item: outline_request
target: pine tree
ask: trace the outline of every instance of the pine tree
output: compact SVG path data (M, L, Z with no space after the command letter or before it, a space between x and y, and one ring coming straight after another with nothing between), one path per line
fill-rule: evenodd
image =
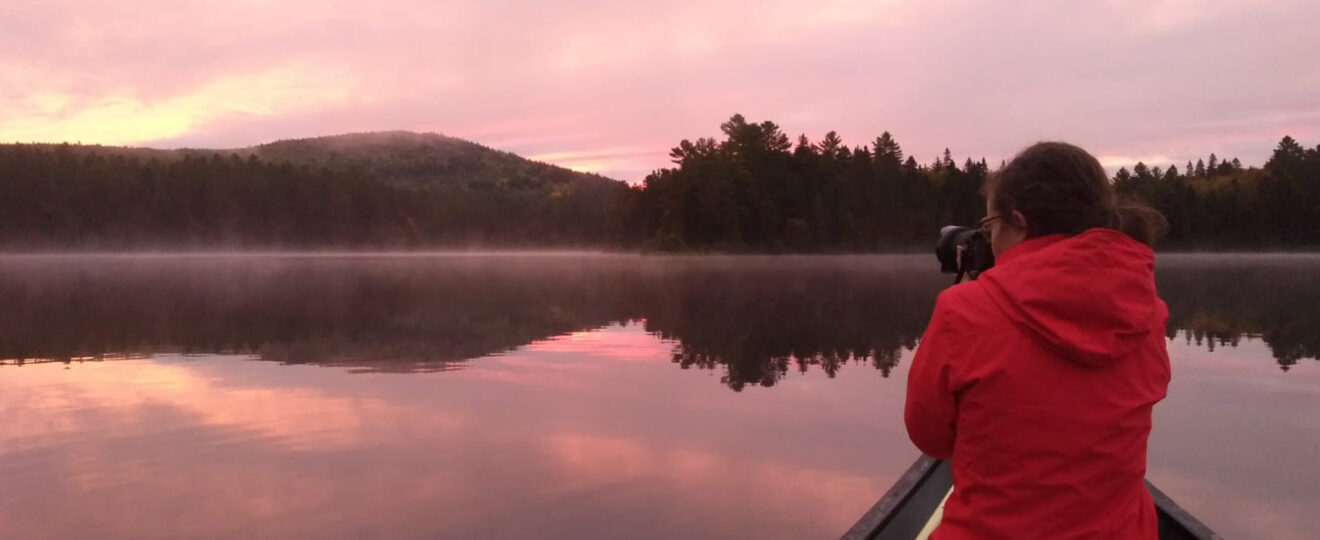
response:
M828 158L832 157L836 158L841 157L843 146L843 141L835 131L828 131L824 137L818 147L821 155Z
M1116 183L1126 183L1132 179L1132 174L1128 171L1126 167L1120 167L1115 176L1114 179Z
M876 163L882 166L890 166L897 168L902 164L904 156L900 146L892 137L889 132L886 131L873 142L874 152L874 156Z
M1151 176L1149 168L1144 163L1139 161L1133 168L1133 176L1138 180L1149 180Z

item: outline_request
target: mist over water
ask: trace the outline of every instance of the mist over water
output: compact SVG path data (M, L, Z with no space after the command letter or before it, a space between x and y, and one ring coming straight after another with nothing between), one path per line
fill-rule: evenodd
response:
M436 536L497 538L602 536L648 538L743 536L794 538L838 535L866 510L916 455L900 425L906 367L938 294L951 281L929 256L650 256L589 253L450 252L421 254L133 254L4 256L0 266L0 403L9 420L0 431L0 481L15 488L0 496L0 523L17 536L241 536L254 529L285 537ZM1279 450L1320 444L1320 419L1279 412L1303 410L1320 395L1320 255L1160 255L1156 283L1171 312L1167 333L1175 371L1169 399L1157 407L1149 478L1227 537L1303 538L1318 476L1304 457ZM1274 455L1266 469L1253 456Z
M556 335L636 320L657 336L677 340L673 360L682 367L728 367L727 385L738 390L748 383L770 385L794 363L799 370L817 364L831 373L849 359L891 367L901 346L914 347L945 276L920 271L927 261L913 257L841 257L824 260L811 257L647 257L632 255L512 254L483 253L368 257L311 256L10 258L1 263L0 299L15 308L0 316L7 324L0 331L0 358L50 359L91 358L106 354L168 352L254 355L279 362L351 365L368 370L444 369L444 365L504 351Z
M0 360L53 360L161 352L249 354L268 360L330 364L354 362L367 369L398 370L413 365L462 361L508 350L556 335L636 320L659 337L675 340L676 361L683 366L729 366L728 382L773 384L774 375L761 372L785 360L812 363L832 372L845 360L870 361L875 368L892 367L902 349L913 348L930 315L935 295L949 284L949 277L934 272L933 258L922 256L650 256L588 252L472 252L414 253L246 253L37 255L0 257L0 323ZM1170 307L1169 337L1181 335L1212 350L1250 336L1263 339L1282 368L1320 355L1320 337L1309 324L1320 317L1320 255L1161 255L1156 285Z

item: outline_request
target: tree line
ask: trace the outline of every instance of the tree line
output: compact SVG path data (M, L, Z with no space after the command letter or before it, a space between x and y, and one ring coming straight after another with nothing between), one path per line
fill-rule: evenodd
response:
M1320 248L1320 178L1320 146L1307 149L1286 135L1277 145L1263 169L1243 168L1238 159L1220 160L1212 153L1207 161L1188 162L1181 171L1174 164L1163 170L1138 162L1131 171L1121 168L1114 177L1115 186L1122 193L1152 205L1168 217L1170 228L1163 246L1174 248L1249 249L1272 248Z
M681 141L670 153L674 166L653 171L639 187L529 161L452 138L404 133L357 135L273 143L244 154L143 152L64 145L0 145L0 248L9 250L159 248L415 249L457 247L585 247L633 250L757 252L867 252L929 249L941 225L972 224L984 215L983 183L991 170L984 159L955 161L949 149L926 164L907 154L888 131L863 146L849 146L833 131L814 142L804 135L792 140L775 122L751 122L736 114L720 126L723 137ZM1237 158L1204 160L1164 169L1140 163L1120 169L1112 180L1121 194L1152 204L1170 220L1169 234L1161 247L1173 249L1315 249L1320 242L1320 146L1308 148L1285 136L1262 168L1244 167Z
M887 131L865 146L848 147L832 130L817 142L800 135L795 143L773 122L752 123L737 114L720 126L724 139L684 140L669 153L676 166L653 172L626 203L632 241L660 250L845 251L880 251L930 247L941 225L971 225L984 216L983 182L991 171L984 159L956 161L948 150L925 165L907 154ZM1120 169L1112 180L1120 194L1152 205L1169 219L1169 233L1161 247L1176 249L1292 249L1320 248L1320 148L1305 148L1290 137L1283 138L1263 168L1244 168L1238 158L1221 160L1213 154L1182 169L1153 167L1140 163Z
M931 246L941 225L973 223L985 213L979 190L989 170L986 162L967 159L960 168L947 150L928 165L920 165L913 156L907 156L887 131L868 146L848 147L833 130L816 143L801 135L795 143L773 122L752 123L737 114L720 126L725 139L701 138L694 141L684 140L669 153L676 166L652 172L626 203L630 240L660 250L787 251L878 251Z

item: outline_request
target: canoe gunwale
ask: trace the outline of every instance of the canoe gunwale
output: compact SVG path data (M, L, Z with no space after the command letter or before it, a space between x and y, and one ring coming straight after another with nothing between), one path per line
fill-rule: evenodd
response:
M922 455L868 511L842 536L840 540L910 540L916 536L952 486L949 462ZM1145 485L1156 507L1160 540L1225 540L1146 480Z
M922 455L840 540L885 540L915 537L930 516L943 500L944 496L952 485L952 480L948 462Z
M1160 539L1166 538L1196 540L1225 540L1187 511L1147 480L1145 485L1155 504L1159 521Z

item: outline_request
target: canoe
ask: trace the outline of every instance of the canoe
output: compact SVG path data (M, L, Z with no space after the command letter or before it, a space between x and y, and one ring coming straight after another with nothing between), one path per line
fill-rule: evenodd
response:
M859 521L843 536L841 540L920 540L926 538L937 523L942 513L942 504L953 486L948 462L922 455ZM1156 504L1160 540L1221 540L1223 539L1147 481L1146 486Z

